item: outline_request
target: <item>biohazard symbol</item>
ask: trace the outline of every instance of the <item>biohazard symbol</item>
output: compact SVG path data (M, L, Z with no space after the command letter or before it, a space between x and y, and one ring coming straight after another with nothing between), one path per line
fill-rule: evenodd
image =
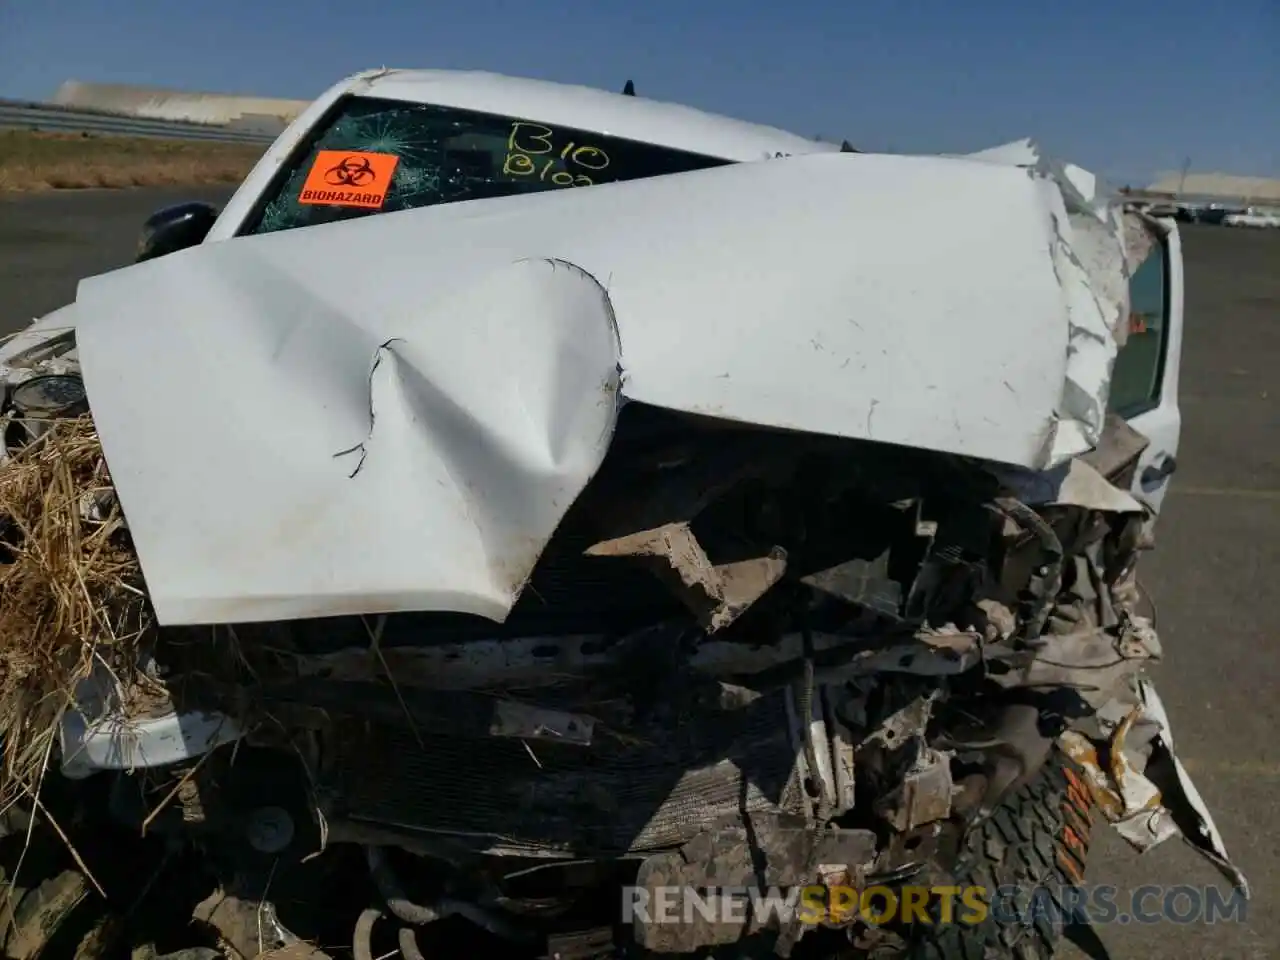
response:
M332 186L363 187L368 185L377 178L376 174L368 158L360 156L348 156L327 170L324 175L325 182Z
M374 210L383 208L398 162L398 157L390 154L356 151L319 151L297 198L299 203L352 207Z

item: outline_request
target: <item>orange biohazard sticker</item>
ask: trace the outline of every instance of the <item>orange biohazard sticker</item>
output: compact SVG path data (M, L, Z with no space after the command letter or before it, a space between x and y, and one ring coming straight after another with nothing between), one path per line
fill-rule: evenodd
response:
M298 203L354 207L376 210L381 208L384 204L399 158L391 154L350 151L321 150L318 154L298 196Z

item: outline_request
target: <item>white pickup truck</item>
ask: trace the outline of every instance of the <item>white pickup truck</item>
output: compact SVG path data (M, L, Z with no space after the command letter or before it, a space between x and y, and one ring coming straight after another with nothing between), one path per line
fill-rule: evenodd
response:
M1141 667L1161 652L1133 578L1176 464L1184 276L1176 225L1118 208L1085 170L1047 160L1027 141L968 156L880 156L645 98L480 73L378 69L335 84L283 133L220 212L196 203L161 211L145 227L137 265L82 282L75 303L39 321L0 352L8 404L18 422L48 413L53 386L81 381L159 626L152 673L175 685L185 668L178 636L235 637L252 671L222 678L205 700L127 717L109 670L88 678L62 725L62 773L128 782L139 768L235 779L240 803L198 825L180 816L166 828L224 849L212 868L243 877L264 850L325 883L312 849L363 846L381 903L353 905L357 957L368 959L373 918L390 913L412 960L417 927L451 913L547 956L611 956L620 919L640 954L693 955L727 943L830 952L838 940L917 957L1050 956L1064 917L1032 923L1009 903L953 924L828 913L738 917L702 903L687 922L666 922L651 907L712 888L927 887L930 919L945 885L1033 891L1082 882L1090 819L1098 810L1141 850L1181 831L1244 889L1202 802L1173 753L1165 710ZM273 941L296 940L260 894ZM242 751L271 758L257 767L224 759Z

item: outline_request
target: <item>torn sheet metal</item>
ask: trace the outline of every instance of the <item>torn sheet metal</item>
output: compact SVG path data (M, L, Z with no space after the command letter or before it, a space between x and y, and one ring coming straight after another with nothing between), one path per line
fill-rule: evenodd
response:
M75 342L74 325L76 315L75 304L69 304L37 319L28 326L0 342L0 381L11 388L36 376L57 375L81 371Z
M967 155L968 160L1020 169L1053 195L1055 234L1052 254L1069 301L1072 328L1071 351L1061 404L1062 421L1055 439L1055 451L1081 454L1098 443L1105 422L1111 370L1118 352L1127 337L1129 314L1129 279L1154 246L1155 238L1140 214L1125 211L1099 176L1080 167L1050 158L1033 139L1025 139Z
M1109 481L1100 471L1081 458L1076 458L1047 471L1031 471L994 465L987 469L1024 503L1037 506L1069 506L1112 513L1143 513L1145 508L1134 496Z
M244 731L232 718L214 712L194 711L176 712L170 704L153 703L150 710L128 710L120 708L123 693L112 673L100 664L76 686L77 709L64 710L59 725L61 772L70 779L81 779L102 770L132 771L136 769L170 765L198 757L219 746L239 739Z
M1150 720L1157 730L1152 742L1153 748L1162 752L1171 760L1174 771L1173 783L1164 785L1162 793L1170 804L1185 803L1186 811L1196 828L1192 834L1183 834L1191 845L1210 860L1247 898L1251 894L1246 876L1231 861L1220 833L1203 799L1188 772L1175 753L1170 721L1162 701L1149 677L1140 677L1139 688L1144 709L1144 716ZM1175 792L1183 794L1175 799Z
M963 159L836 154L789 158L577 190L447 205L210 244L82 282L76 306L80 357L97 424L159 618L165 625L435 609L504 618L563 513L593 475L608 445L618 398L753 424L900 444L1041 469L1061 462L1096 438L1114 344L1109 341L1109 310L1075 254L1061 183L1033 171Z
M1247 898L1250 894L1247 878L1230 859L1212 816L1182 763L1175 754L1167 713L1149 677L1135 677L1136 696L1117 699L1099 712L1098 719L1103 722L1104 734L1099 742L1073 729L1060 735L1059 745L1081 766L1095 803L1121 836L1135 848L1143 852L1180 833L1188 843L1211 862ZM1107 714L1122 711L1117 722L1107 723Z
M1069 634L1044 634L1027 645L1033 656L1024 667L993 678L994 682L1007 687L1028 687L1035 688L1066 687L1073 690L1094 709L1101 709L1150 661L1159 661L1162 652L1157 635L1144 618L1133 617L1119 629L1098 629Z
M1135 770L1125 755L1125 735L1133 723L1132 715L1124 721L1107 746L1105 763L1089 740L1077 732L1069 731L1059 738L1063 748L1084 771L1087 785L1095 803L1121 836L1135 848L1143 852L1176 835L1179 831L1170 814L1163 806L1160 792L1151 781Z
M786 552L778 547L763 556L717 565L712 563L687 522L673 523L595 544L586 551L589 556L632 557L649 561L659 576L669 584L709 632L719 630L732 622L781 578L786 571Z

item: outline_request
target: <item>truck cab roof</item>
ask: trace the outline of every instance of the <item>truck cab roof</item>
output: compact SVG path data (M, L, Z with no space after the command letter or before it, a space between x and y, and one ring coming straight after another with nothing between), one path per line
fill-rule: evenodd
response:
M752 123L682 105L572 84L513 77L481 71L380 69L361 72L345 79L321 99L334 100L339 96L356 95L431 104L528 119L739 162L762 159L782 154L802 154L840 151L840 145L817 141L774 127Z
M348 111L360 109L359 100L399 102L569 129L718 162L734 163L805 154L835 153L853 148L811 139L780 129L730 118L682 105L577 85L514 77L481 71L376 69L350 75L331 86L303 111L273 143L225 207L205 240L212 243L238 235L262 213L264 198L320 131Z

